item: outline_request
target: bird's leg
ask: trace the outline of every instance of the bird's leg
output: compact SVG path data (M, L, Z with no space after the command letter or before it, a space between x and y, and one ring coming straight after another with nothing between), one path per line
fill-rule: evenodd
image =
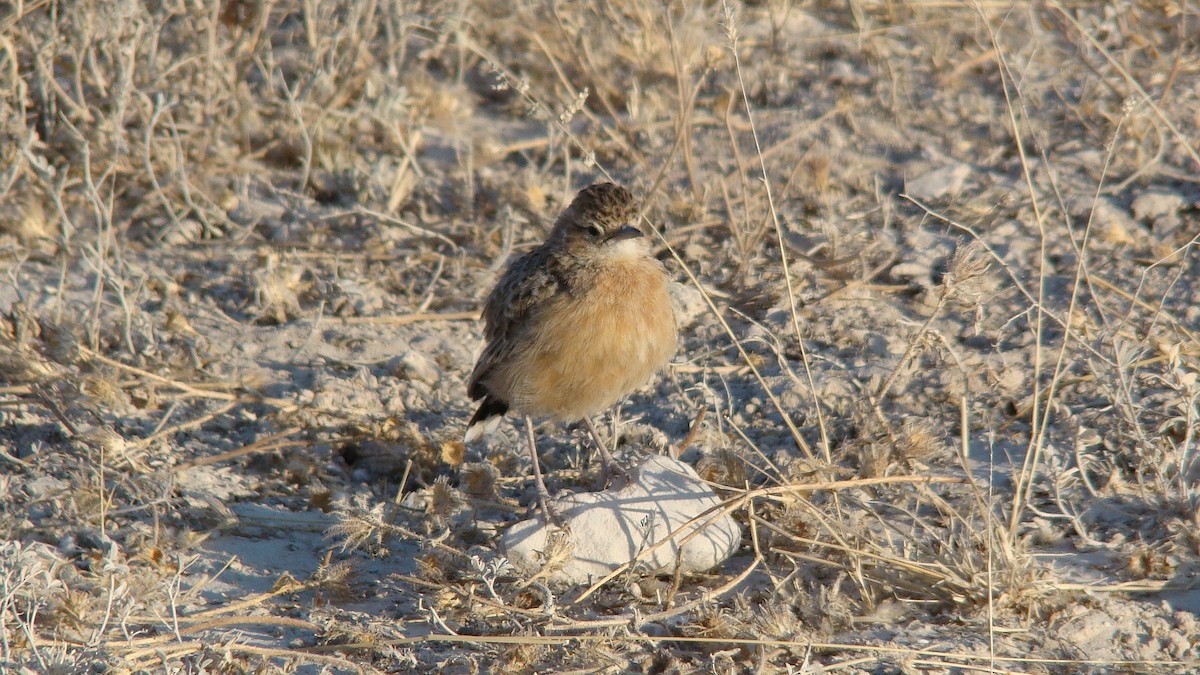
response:
M536 482L537 499L548 524L561 525L561 520L555 512L549 506L549 493L543 478L536 446L534 427L532 419L528 414L525 418L527 442Z
M601 481L606 487L612 478L617 477L628 479L629 475L627 470L622 467L616 462L594 424L590 418L585 416L583 419L600 453L603 466L602 468Z

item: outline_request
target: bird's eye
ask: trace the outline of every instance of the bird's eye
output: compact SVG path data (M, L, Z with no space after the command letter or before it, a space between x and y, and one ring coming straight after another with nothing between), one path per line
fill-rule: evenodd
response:
M585 229L588 235L594 238L599 238L602 233L599 227L594 225L590 225Z

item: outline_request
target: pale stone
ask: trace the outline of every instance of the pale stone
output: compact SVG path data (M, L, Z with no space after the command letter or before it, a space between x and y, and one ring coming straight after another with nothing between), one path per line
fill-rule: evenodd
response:
M697 475L690 465L664 456L653 456L631 471L632 483L620 489L570 495L551 501L551 507L566 524L566 546L571 552L560 567L548 576L552 582L586 583L600 579L645 551L636 563L651 574L698 573L715 567L735 552L741 539L740 526L728 513L721 513L720 499ZM501 550L518 571L532 575L541 569L547 534L557 528L548 528L540 511L536 518L521 522L510 528L501 541ZM690 520L705 513L694 524L683 526ZM668 542L649 551L655 544L669 538Z
M690 284L671 283L669 289L677 324L681 328L689 326L696 322L709 309L700 290Z
M1175 217L1178 211L1185 207L1185 199L1180 195L1174 192L1159 190L1149 190L1138 195L1133 201L1131 207L1135 217L1140 220L1149 222L1161 219Z
M953 163L932 170L912 180L906 180L906 191L908 195L920 200L932 200L947 196L951 196L960 192L971 172L971 166L961 163Z
M440 379L440 369L427 357L419 352L411 350L400 357L396 371L398 375L407 379L428 384L434 384Z

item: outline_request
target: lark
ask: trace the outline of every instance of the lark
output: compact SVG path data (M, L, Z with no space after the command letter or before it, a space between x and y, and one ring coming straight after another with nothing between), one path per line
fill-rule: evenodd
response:
M651 378L676 353L677 328L664 267L652 255L642 231L634 227L638 209L631 192L613 183L598 183L583 189L559 216L544 244L512 261L487 298L483 312L486 344L469 379L468 392L472 400L481 401L469 424L465 438L469 443L494 428L509 410L522 414L540 504L548 519L548 495L537 455L533 417L546 417L563 422L584 421L599 448L606 472L616 465L590 419Z

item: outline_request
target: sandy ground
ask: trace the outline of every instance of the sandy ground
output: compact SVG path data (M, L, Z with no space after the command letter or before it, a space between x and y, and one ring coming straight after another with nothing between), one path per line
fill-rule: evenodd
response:
M3 9L0 87L5 91L0 211L0 671L11 672L739 672L1200 672L1200 407L1199 173L1200 63L1195 2L1115 3L758 2L742 4L569 3L554 10L501 3L310 2L306 11L246 0L167 8L130 1ZM464 386L481 341L480 303L510 255L530 249L578 187L611 178L644 198L657 253L680 288L681 349L665 373L601 419L626 462L689 442L682 455L713 483L747 533L738 554L706 575L673 579L628 572L598 588L562 587L514 574L495 550L498 534L526 515L534 494L521 434L513 423L470 448L460 442L471 407ZM552 492L589 490L599 466L583 429L544 423L538 439Z

